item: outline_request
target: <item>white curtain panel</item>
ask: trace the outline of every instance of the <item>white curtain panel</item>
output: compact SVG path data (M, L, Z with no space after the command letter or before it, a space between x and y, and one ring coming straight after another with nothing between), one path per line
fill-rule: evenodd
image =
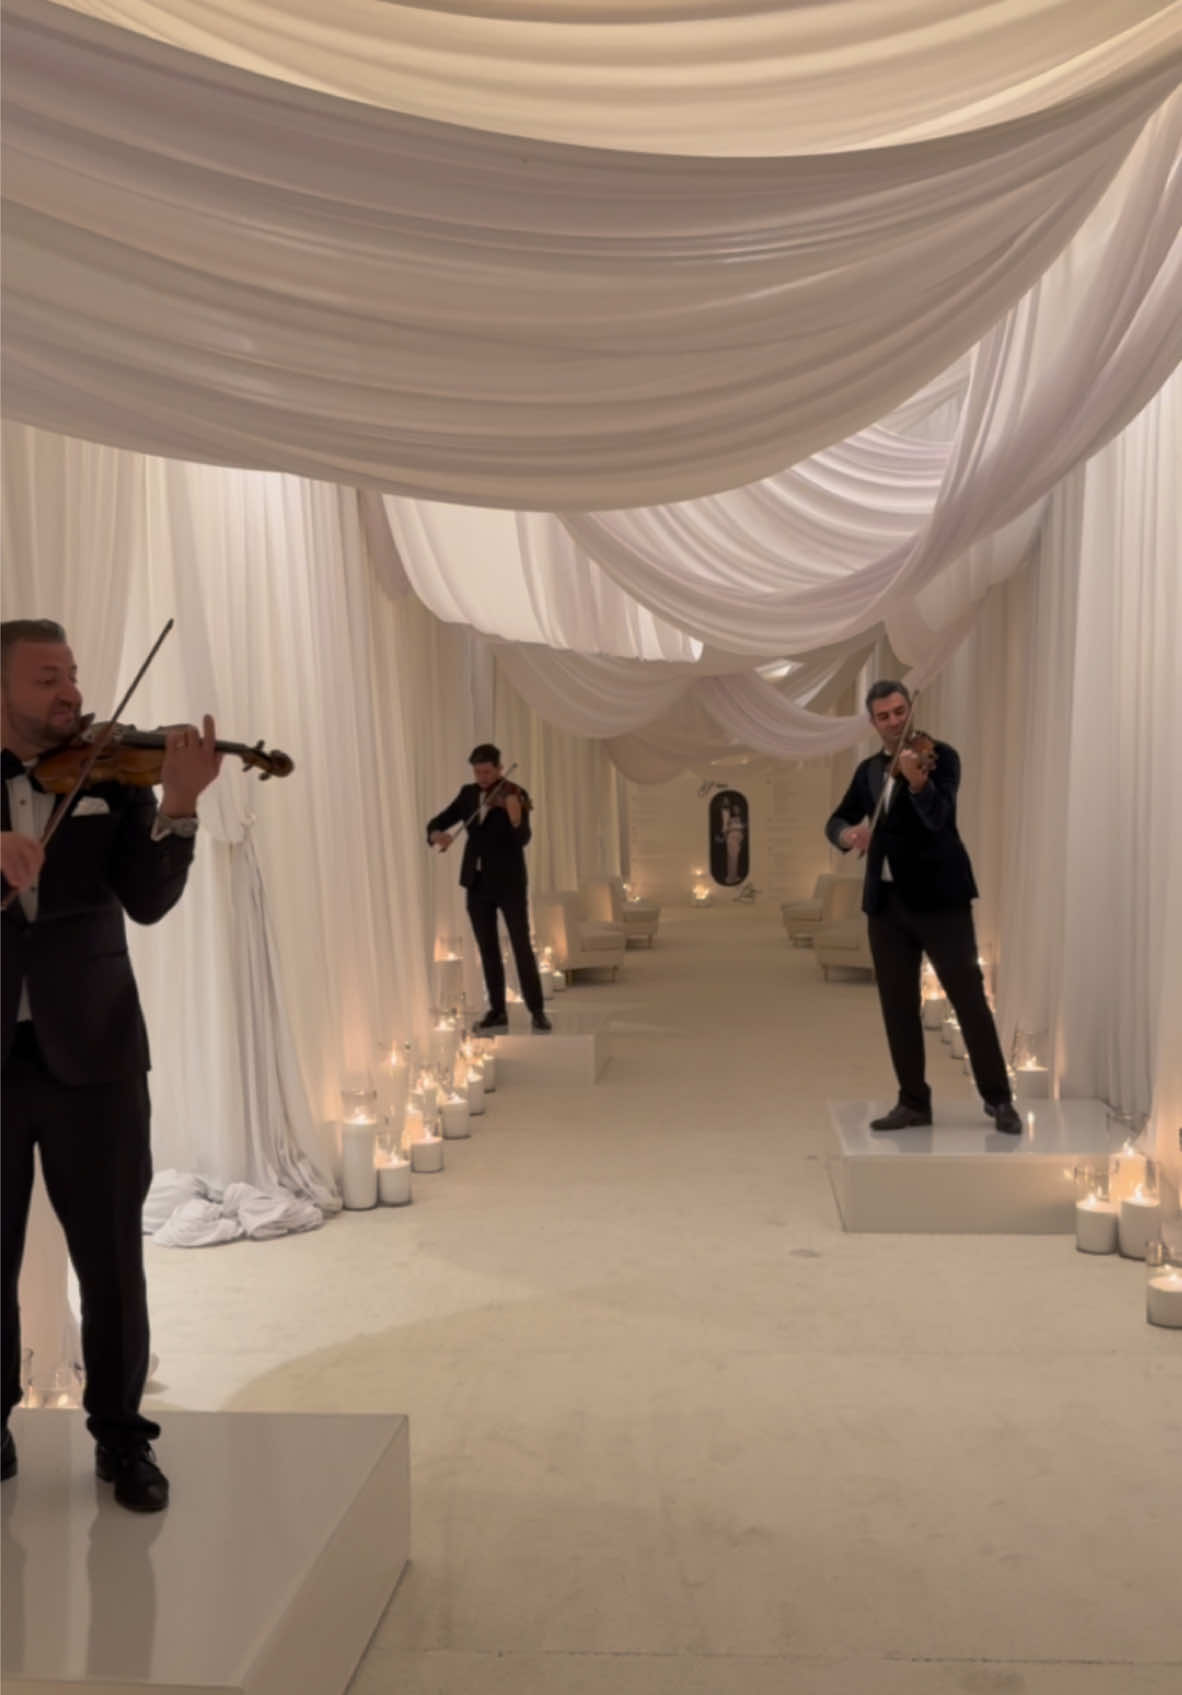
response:
M1177 1003L1182 948L1175 807L1182 771L1178 748L1179 516L1176 469L1182 457L1182 383L1176 375L1115 442L1062 483L1051 503L1036 560L989 596L970 635L920 704L923 727L958 746L965 761L960 813L983 893L978 922L988 957L1001 960L999 1021L1006 1046L1020 1035L1052 1069L1064 1096L1099 1096L1126 1112L1151 1113L1157 1152L1177 1165L1177 1025L1166 1015Z
M1182 614L1179 561L1182 515L1177 473L1182 462L1182 383L1175 378L1111 448L1087 467L1081 527L1080 578L1072 686L1073 712L1066 833L1072 848L1066 866L1063 989L1057 1060L1067 1091L1095 1093L1149 1110L1159 1054L1156 1012L1164 1000L1166 975L1182 972L1182 933L1167 934L1163 920L1177 907L1169 888L1178 875L1179 839L1171 833L1176 816L1173 795L1182 779L1177 682ZM1108 985L1107 1007L1093 993L1100 981ZM1177 1118L1168 1127L1177 1151Z
M198 57L41 0L11 0L6 13L6 405L10 415L47 429L150 452L494 506L574 511L658 504L746 484L868 425L959 357L1028 290L1076 232L1176 79L1179 47L1165 40L1102 87L1028 116L908 146L785 158L690 158L592 150L493 135L343 101Z
M826 0L822 6L719 0L451 0L430 7L377 0L239 0L212 7L204 0L66 0L74 8L249 70L409 113L512 134L645 151L758 154L886 145L1020 117L1095 89L1152 59L1178 30L1178 7L1156 0L877 0Z

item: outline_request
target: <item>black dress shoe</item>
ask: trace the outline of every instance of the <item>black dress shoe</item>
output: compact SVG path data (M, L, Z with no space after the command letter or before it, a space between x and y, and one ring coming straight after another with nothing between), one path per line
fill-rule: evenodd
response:
M551 1033L553 1026L544 1011L539 1011L532 1014L532 1030L537 1033Z
M18 1460L14 1439L9 1429L5 1426L0 1444L0 1481L5 1481L17 1475L18 1469Z
M481 1035L485 1035L508 1032L509 1027L507 1013L503 1012L497 1013L490 1012L474 1024L473 1031Z
M985 1103L985 1112L994 1119L996 1129L1007 1134L1020 1135L1023 1130L1022 1118L1011 1100L998 1103Z
M96 1446L96 1474L103 1481L113 1482L115 1499L129 1510L147 1513L161 1511L169 1505L169 1482L157 1465L152 1447L146 1442L127 1450L110 1449L100 1444Z
M910 1107L900 1102L888 1113L870 1122L870 1128L877 1131L891 1131L931 1126L932 1120L930 1109L922 1111Z

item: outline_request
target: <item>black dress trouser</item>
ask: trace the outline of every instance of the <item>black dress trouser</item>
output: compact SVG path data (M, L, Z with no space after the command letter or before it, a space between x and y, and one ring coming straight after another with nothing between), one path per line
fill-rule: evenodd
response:
M970 905L934 911L919 911L905 905L889 883L883 886L884 906L868 919L869 939L889 1047L903 1103L921 1112L930 1109L931 1091L926 1081L924 1037L921 1008L921 967L926 953L959 1020L978 1089L984 1101L994 1105L1011 1099L1012 1090L984 984Z
M81 1291L83 1360L86 1374L84 1401L90 1432L106 1446L123 1449L159 1435L159 1427L138 1412L149 1361L149 1324L143 1259L142 1208L151 1182L150 1107L147 1079L141 1072L111 1083L69 1087L57 1081L46 1069L31 1024L18 1025L14 1045L3 1071L2 1186L3 1376L4 1420L21 1398L18 1288L34 1174L34 1146L39 1147L47 1194L62 1225Z
M506 984L498 932L497 913L502 912L514 955L522 996L531 1013L543 1012L543 992L531 941L526 888L497 889L487 885L478 873L476 880L467 892L467 909L480 952L490 1012L502 1014L506 1011Z

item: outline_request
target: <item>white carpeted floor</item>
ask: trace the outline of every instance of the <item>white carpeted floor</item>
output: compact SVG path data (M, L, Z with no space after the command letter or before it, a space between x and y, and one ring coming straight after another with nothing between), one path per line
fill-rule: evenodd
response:
M471 1142L449 1145L446 1174L418 1180L413 1208L346 1215L312 1236L196 1252L149 1250L159 1388L153 1407L406 1411L412 1419L414 1559L354 1679L353 1695L1169 1695L1182 1686L1182 1337L1146 1326L1140 1265L1077 1255L1069 1238L844 1236L826 1179L826 1097L894 1094L873 988L863 980L824 984L809 951L789 948L772 907L668 914L656 950L631 952L619 983L583 986L554 1005L608 1010L618 1023L613 1064L593 1091L499 1090ZM935 1042L930 1074L939 1099L971 1092L958 1064Z

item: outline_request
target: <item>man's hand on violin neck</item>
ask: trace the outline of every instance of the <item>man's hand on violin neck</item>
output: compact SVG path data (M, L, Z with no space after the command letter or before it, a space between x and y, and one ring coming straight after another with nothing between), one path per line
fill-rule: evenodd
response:
M203 732L192 726L185 726L169 731L166 740L166 749L161 772L161 811L168 817L189 817L195 813L198 797L216 778L220 769L222 756L215 750L216 735L213 717L207 714L203 720Z
M924 787L929 777L919 754L911 748L904 748L898 756L899 772L908 783L914 793Z
M45 857L44 848L39 840L14 832L0 832L0 869L11 888L21 892L29 888L37 881Z

